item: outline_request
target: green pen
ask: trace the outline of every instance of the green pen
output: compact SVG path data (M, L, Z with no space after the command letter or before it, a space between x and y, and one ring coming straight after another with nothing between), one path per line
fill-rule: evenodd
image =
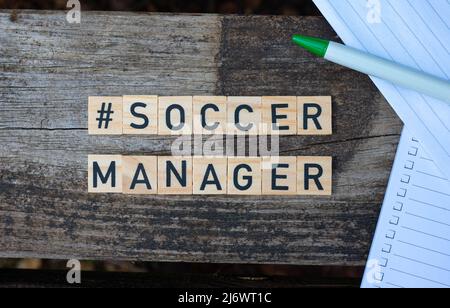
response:
M380 78L406 88L411 89L443 101L450 104L450 82L403 65L381 58L335 42L295 34L292 38L293 42L314 54L330 61L374 77Z

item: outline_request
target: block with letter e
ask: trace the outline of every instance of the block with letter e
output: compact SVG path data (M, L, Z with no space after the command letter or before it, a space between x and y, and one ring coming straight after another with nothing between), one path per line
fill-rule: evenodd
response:
M296 171L297 161L296 157L262 157L262 195L295 195L297 190Z
M297 135L297 98L294 96L262 96L262 124L260 128L260 135Z
M122 115L123 111L123 100L122 96L90 96L88 99L88 135L121 135L123 123Z
M122 193L122 155L88 155L88 192L93 193Z
M299 195L324 195L328 196L332 194L332 157L308 156L299 156L297 162L297 167L298 183L297 187Z
M146 135L158 135L158 96L136 96L130 95L128 96L123 96L123 134Z
M313 96L311 97L297 97L298 128L298 135L332 135L332 101L330 96Z

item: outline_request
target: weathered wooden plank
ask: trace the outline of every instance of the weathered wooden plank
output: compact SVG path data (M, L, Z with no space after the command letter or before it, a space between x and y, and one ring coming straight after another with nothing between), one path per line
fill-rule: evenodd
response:
M17 20L13 22L9 19L11 12L1 13L0 60L2 73L1 80L2 127L65 128L85 128L87 121L86 103L88 96L151 93L155 95L189 95L211 93L215 90L218 71L216 57L219 49L220 39L221 18L215 15L175 17L168 15L129 14L125 13L116 14L83 12L83 22L79 25L66 23L64 12L40 12L35 13L31 12L19 12Z
M312 17L250 17L203 15L167 15L84 12L82 25L68 25L62 12L19 12L17 21L10 21L10 11L1 11L0 17L0 154L0 257L28 257L212 262L263 263L333 265L362 265L367 254L401 129L401 123L367 77L312 57L290 43L289 36L296 32L336 39L335 34L323 19ZM87 194L87 154L169 155L173 137L149 136L87 136L87 99L89 95L119 95L123 94L203 95L331 95L333 99L334 127L332 136L282 136L280 140L281 155L329 155L334 157L333 197L211 196L127 196Z

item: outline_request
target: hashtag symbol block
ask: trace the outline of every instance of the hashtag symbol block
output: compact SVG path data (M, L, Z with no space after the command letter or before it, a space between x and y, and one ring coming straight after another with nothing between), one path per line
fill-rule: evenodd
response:
M96 96L94 97L89 97L88 108L88 133L91 135L122 135L123 98L118 96Z
M111 121L112 121L111 115L115 113L114 112L112 109L112 103L102 103L102 105L101 109L96 112L99 114L99 117L95 119L98 121L98 129L102 129L103 128L103 124L105 129L108 129L109 123Z

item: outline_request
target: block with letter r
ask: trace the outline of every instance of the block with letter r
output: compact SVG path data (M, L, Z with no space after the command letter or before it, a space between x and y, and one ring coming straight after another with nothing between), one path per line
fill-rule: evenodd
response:
M297 193L300 195L313 195L332 196L332 157L322 156L324 157L314 156L316 157L308 156L299 156L297 159Z
M298 135L332 135L332 100L330 96L318 96L308 97L297 97L298 123Z
M122 193L122 155L88 155L88 192L93 193Z

